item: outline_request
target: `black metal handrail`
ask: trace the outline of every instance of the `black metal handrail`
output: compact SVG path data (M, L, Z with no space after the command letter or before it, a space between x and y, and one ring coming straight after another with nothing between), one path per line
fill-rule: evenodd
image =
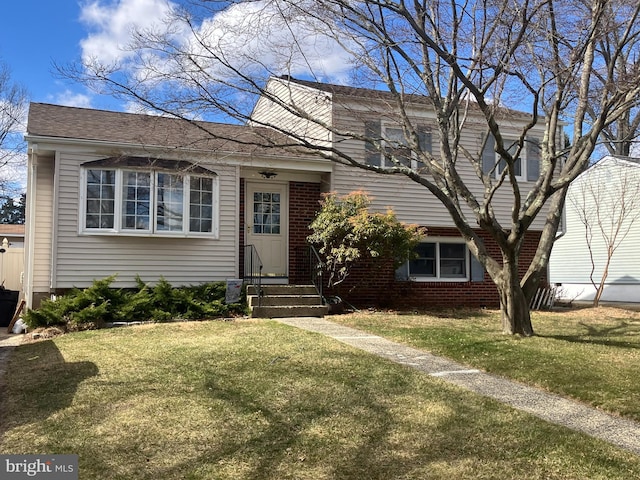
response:
M258 307L261 307L262 291L261 285L263 264L257 251L254 245L245 245L244 258L244 279L245 283L253 285L256 290L256 293L258 297Z
M323 273L324 265L318 252L313 245L309 245L309 254L310 274L312 283L316 289L316 290L324 304L323 287Z

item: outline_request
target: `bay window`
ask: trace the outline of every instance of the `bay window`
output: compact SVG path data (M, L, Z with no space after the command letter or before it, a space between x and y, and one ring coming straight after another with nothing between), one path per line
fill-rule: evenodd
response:
M157 170L149 170L118 168L87 168L83 170L82 199L81 211L82 217L80 229L82 233L105 233L213 236L217 236L217 178L213 172L209 175L184 174Z

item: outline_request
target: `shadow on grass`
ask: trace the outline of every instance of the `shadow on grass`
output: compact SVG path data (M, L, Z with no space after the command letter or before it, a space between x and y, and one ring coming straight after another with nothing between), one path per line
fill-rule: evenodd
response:
M5 388L1 412L11 411L15 414L9 418L0 412L0 435L10 428L16 427L26 423L42 421L55 413L70 406L78 386L83 380L98 374L98 367L93 362L66 362L55 343L50 340L21 345L11 352L5 379ZM13 404L16 408L11 408L8 404Z
M108 344L110 352L132 359L124 376L109 376L109 370L122 371L121 361L103 363L93 342L90 346L103 375L99 388L90 396L77 395L78 405L67 418L53 418L34 428L43 430L40 445L71 446L80 456L83 478L182 479L313 479L490 478L505 465L511 469L500 478L543 478L524 475L532 468L531 462L551 454L553 462L569 446L578 452L593 451L593 445L572 434L555 432L557 427L516 414L494 402L474 396L418 374L308 334L293 334L282 327L252 326L224 329L225 341L215 341L221 330L204 329L202 341L183 341L172 347L173 331L165 337L147 336L128 347L125 338ZM31 410L15 422L41 421L71 403L81 381L98 373L92 362L67 363L51 341L17 351L28 384L12 393L15 403L10 411L18 412L22 403ZM137 416L123 416L124 423L101 425L113 413L110 404ZM599 465L611 461L606 449L587 458ZM133 409L148 397L150 408ZM154 343L154 347L141 352L141 346ZM53 397L46 401L32 397L38 395ZM68 437L66 445L56 441ZM20 386L20 376L12 380ZM449 465L461 465L461 471ZM432 475L433 467L441 471Z
M213 399L221 400L247 415L257 411L269 426L246 442L230 442L224 450L215 452L218 462L233 457L242 451L259 453L251 471L251 478L262 479L273 478L274 472L284 464L301 466L310 461L318 463L318 459L311 459L306 457L322 450L331 457L332 469L343 472L348 468L359 468L367 464L369 478L377 478L378 473L372 475L371 466L376 452L389 436L393 423L393 417L387 405L381 404L367 382L359 382L359 373L347 378L341 369L328 373L305 368L291 367L288 356L272 360L272 384L286 378L292 372L297 379L303 378L303 384L316 388L305 387L302 392L293 389L290 395L275 401L258 401L251 390L246 391L239 382L211 377L206 385ZM346 465L340 465L340 458L344 452L334 452L330 446L339 440L330 435L324 436L323 432L334 417L344 418L347 422L359 414L365 412L370 421L366 432L353 432L359 447L349 449L349 460ZM341 353L339 363L356 365L361 357ZM394 390L404 392L409 386L404 379L398 378ZM340 391L340 395L348 399L346 410L343 401L335 403L332 394ZM242 379L248 371L236 373L236 379ZM402 465L394 465L394 472L402 471ZM317 429L316 438L308 432ZM343 430L338 436L346 435Z
M226 478L217 467L234 464L245 467L241 477L258 480L280 478L317 478L386 480L392 478L409 478L425 464L432 462L464 462L470 459L493 461L498 452L467 437L469 429L482 429L494 422L485 420L487 403L468 404L466 397L456 401L445 386L440 393L426 392L421 401L448 402L455 415L444 415L437 420L429 418L430 429L418 440L414 437L405 439L408 444L419 445L415 451L407 451L397 435L405 435L394 399L401 399L415 390L415 378L409 372L395 373L386 371L388 378L380 382L376 374L368 376L361 355L339 354L340 364L362 366L348 373L340 369L330 372L291 365L288 357L275 358L279 366L271 370L264 398L256 398L256 384L246 389L242 384L252 378L250 365L226 375L210 375L204 386L214 402L222 401L233 408L236 417L254 418L255 423L263 425L248 436L234 435L233 428L229 425L230 434L224 446L205 449L197 458L156 473L160 478ZM302 392L296 387L277 401L272 399L274 390L287 389L289 366L294 372L293 376L307 386ZM202 465L205 470L182 477L194 464ZM336 401L332 393L341 396ZM447 434L437 434L441 430Z
M640 343L637 339L640 335L640 324L632 323L623 320L614 325L604 326L589 325L583 322L577 323L586 330L584 334L572 335L546 335L536 334L542 338L548 338L572 343L600 345L605 346L632 349L640 349ZM625 341L623 337L633 337L635 341Z
M413 316L418 315L427 316L444 319L464 320L475 319L491 316L494 313L481 308L430 308L428 309L402 310L397 313L400 316Z

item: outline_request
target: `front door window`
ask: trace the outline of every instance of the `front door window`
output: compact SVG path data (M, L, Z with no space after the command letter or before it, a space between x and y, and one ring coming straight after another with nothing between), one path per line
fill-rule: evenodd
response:
M253 201L253 234L280 234L281 230L281 193L254 192Z

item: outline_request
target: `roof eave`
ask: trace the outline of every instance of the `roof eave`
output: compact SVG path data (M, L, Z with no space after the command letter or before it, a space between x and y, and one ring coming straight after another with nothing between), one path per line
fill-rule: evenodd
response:
M33 153L38 153L40 143L56 146L60 145L90 147L101 149L127 149L138 150L143 149L149 153L167 156L170 152L191 153L205 156L213 153L224 156L228 159L235 158L242 162L227 161L228 164L240 163L244 166L259 166L266 165L292 169L291 162L297 162L296 169L301 168L307 170L326 172L332 171L332 161L318 155L286 154L281 152L273 153L241 152L228 150L217 150L197 149L181 147L171 147L155 145L147 145L135 143L106 141L86 139L80 139L27 134L24 139L28 142L28 152Z

